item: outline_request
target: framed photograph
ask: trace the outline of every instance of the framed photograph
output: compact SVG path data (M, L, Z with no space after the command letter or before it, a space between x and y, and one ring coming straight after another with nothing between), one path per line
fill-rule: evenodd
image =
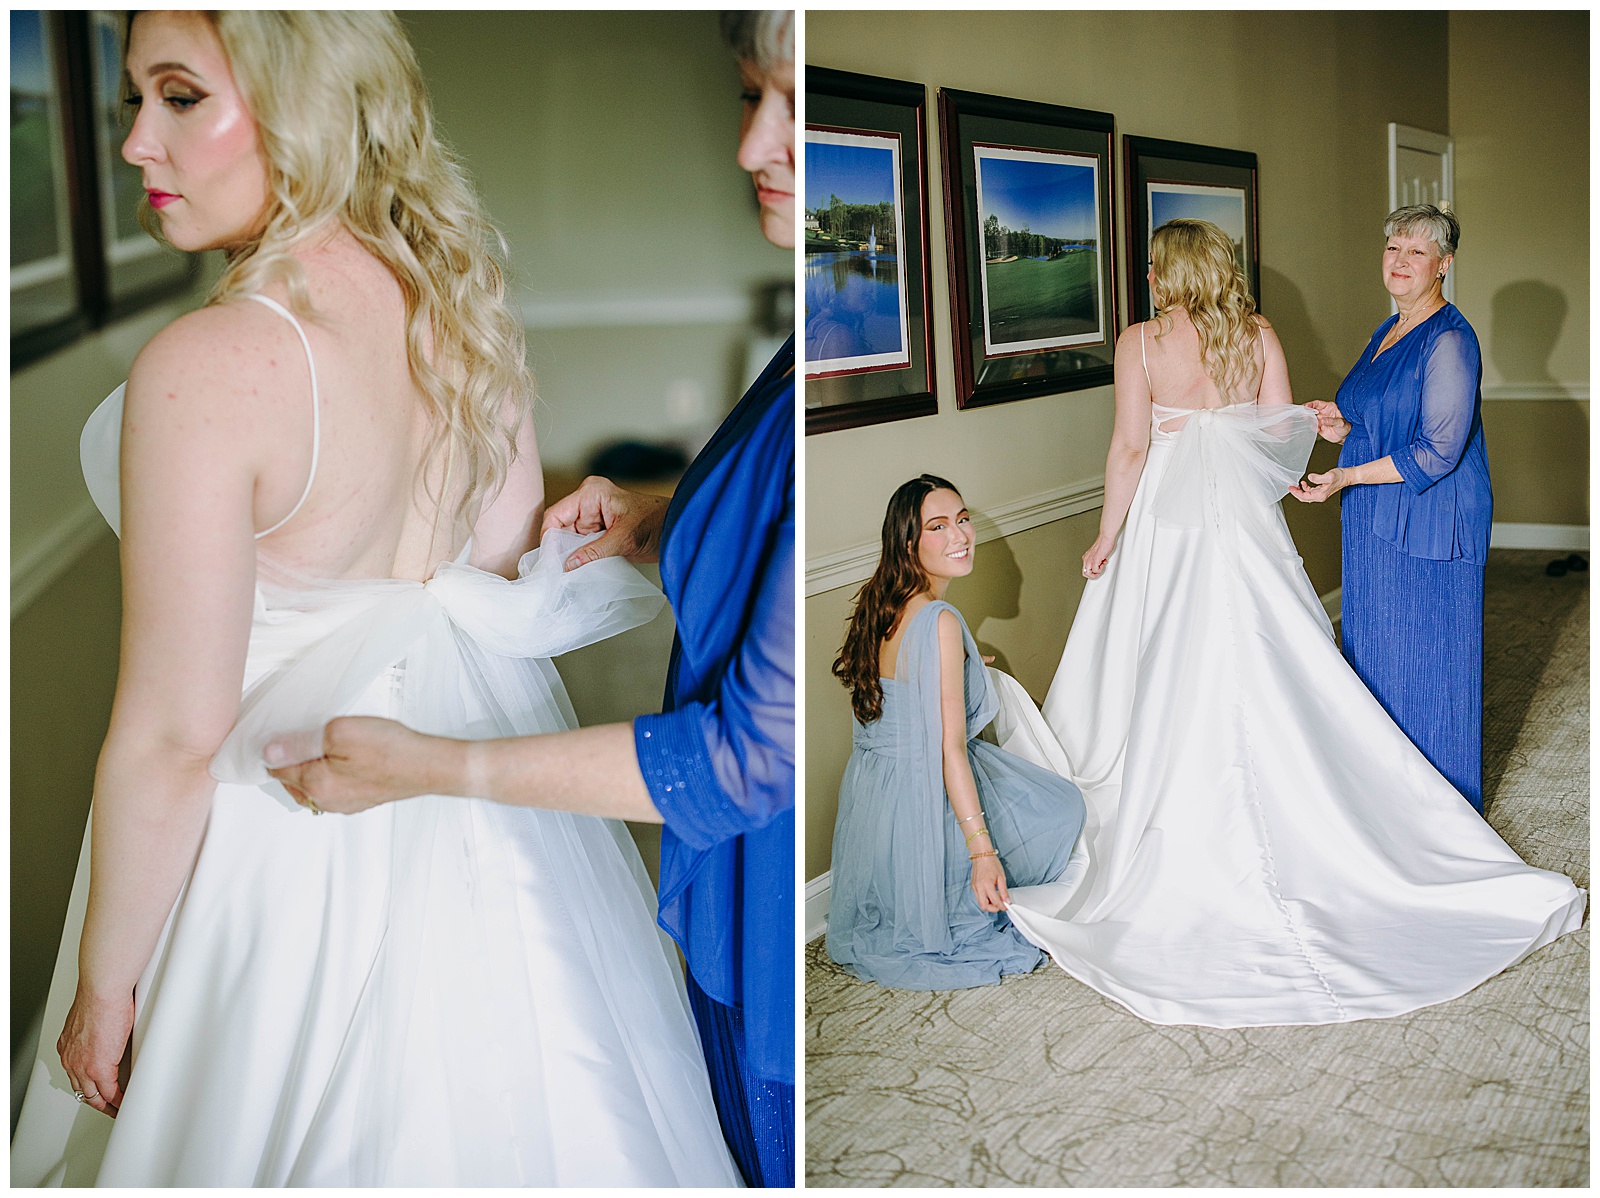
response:
M937 411L931 378L932 349L928 321L932 298L928 274L926 169L924 157L926 92L923 85L808 66L804 209L804 338L805 408L808 434L927 414Z
M806 379L823 378L910 366L909 324L904 257L898 251L904 234L904 208L901 187L901 140L898 134L863 133L808 126L805 135L808 193L818 201L807 213Z
M1109 114L941 88L939 106L958 407L964 408L1062 392L1110 383L1117 311L1112 243L1111 157L1114 120Z
M1238 260L1258 305L1260 301L1259 240L1256 155L1247 152L1130 136L1123 138L1128 212L1127 273L1130 302L1129 322L1148 320L1155 315L1147 279L1150 239L1155 229L1175 218L1203 219L1217 225L1233 240Z

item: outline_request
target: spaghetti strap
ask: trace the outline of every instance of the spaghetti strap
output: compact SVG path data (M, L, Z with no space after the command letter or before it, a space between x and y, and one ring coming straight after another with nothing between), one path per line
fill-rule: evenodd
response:
M1145 340L1145 329L1147 322L1140 322L1141 353L1141 359L1147 382L1147 388L1151 389L1153 395L1153 388L1148 371L1148 367Z
M312 452L310 471L304 488L298 500L288 514L268 529L255 533L257 540L281 529L300 509L309 496L317 470L320 447L320 407L318 386L314 360L309 342L300 323L290 311L273 299L259 294L251 294L245 297L260 302L289 322L297 333L305 352L310 374L313 423Z

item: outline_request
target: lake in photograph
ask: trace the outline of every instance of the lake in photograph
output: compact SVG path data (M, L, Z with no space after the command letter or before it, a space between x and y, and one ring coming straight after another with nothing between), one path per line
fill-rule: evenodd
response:
M807 253L805 270L806 328L805 361L814 369L830 361L845 365L844 360L906 354L902 331L900 273L896 254L836 251Z

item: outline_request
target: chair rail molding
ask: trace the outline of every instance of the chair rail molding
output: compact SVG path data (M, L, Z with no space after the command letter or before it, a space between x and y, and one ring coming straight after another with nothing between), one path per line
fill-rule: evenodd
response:
M1100 508L1104 502L1104 479L1102 475L974 512L974 525L979 543L1011 535ZM809 597L866 580L876 567L881 545L876 540L807 559L805 594Z
M13 559L11 573L11 617L14 621L59 577L69 569L101 535L109 535L110 531L92 500L85 496L81 502L51 526L43 536Z
M1569 400L1589 402L1589 383L1585 380L1569 382L1507 382L1485 383L1481 386L1484 401L1552 401Z
M1588 551L1590 546L1589 526L1527 523L1494 522L1491 527L1490 548L1551 550L1564 551Z
M628 293L560 296L523 296L519 310L525 327L534 330L637 326L731 325L748 323L756 314L756 304L753 297L737 292L674 295L657 295Z

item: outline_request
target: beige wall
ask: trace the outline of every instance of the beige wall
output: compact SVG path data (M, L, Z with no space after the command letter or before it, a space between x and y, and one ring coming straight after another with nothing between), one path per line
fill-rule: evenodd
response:
M1485 349L1485 383L1557 383L1587 390L1589 374L1589 14L1585 12L1482 12L1451 13L1449 27L1449 131L1455 142L1457 211L1463 223L1462 251L1455 265L1456 303L1476 328Z
M449 12L403 13L418 51L441 131L464 160L511 248L512 292L528 316L529 357L542 399L537 424L542 456L550 466L578 468L601 442L618 438L695 437L709 432L742 392L751 297L758 283L792 276L793 253L773 247L760 235L751 180L735 163L740 118L738 70L719 36L716 12ZM699 417L672 414L668 396L700 409Z
M46 995L88 812L95 765L109 717L115 681L120 615L120 588L117 540L104 529L87 551L11 624L11 792L10 817L11 1045L13 1052Z
M1377 274L1376 244L1387 195L1387 121L1441 129L1448 119L1445 57L1412 56L1404 72L1392 69L1394 43L1445 45L1446 15L1409 13L1028 12L1024 13L812 12L806 19L809 63L923 82L929 87L929 185L937 195L940 166L934 105L937 87L953 87L1112 112L1122 132L1254 151L1260 167L1263 310L1280 329L1298 399L1330 398L1345 370L1389 308ZM885 499L896 484L926 468L957 480L974 508L994 507L1102 475L1113 410L1110 387L962 412L954 410L942 205L935 201L931 220L938 415L808 438L808 559L874 540ZM1334 512L1295 512L1292 525L1319 589L1337 585L1337 526Z
M1100 479L1113 413L1109 387L960 412L954 406L936 109L937 87L945 86L1112 112L1119 132L1254 151L1260 167L1262 306L1284 342L1297 399L1329 398L1389 306L1379 275L1382 218L1387 208L1387 123L1457 134L1457 205L1467 226L1457 294L1484 342L1488 382L1537 379L1540 337L1554 377L1587 387L1587 16L1582 14L1206 12L812 13L807 18L807 62L926 83L931 123L928 149L938 415L807 438L807 561L873 544L887 496L898 483L926 469L954 479L976 511L1019 504L1048 490ZM990 616L991 644L1012 646L1018 675L1038 699L1059 656L1082 585L1077 560L1093 536L1097 512L982 545L970 591L951 590L957 604L992 603L1020 569L1027 598L1009 624ZM1587 525L1587 403L1555 397L1487 401L1484 410L1499 521ZM807 878L827 870L837 786L849 745L847 697L828 672L855 587L833 581L806 602ZM1339 586L1337 510L1288 504L1286 514L1314 585L1324 594ZM1495 161L1503 145L1519 139L1516 169ZM1533 321L1522 300L1547 314L1558 309L1564 296L1566 318ZM1322 444L1311 466L1326 468L1337 454ZM1534 223L1523 214L1545 203L1547 192L1560 192ZM1539 172L1559 158L1559 175Z
M1449 26L1450 132L1455 141L1457 210L1463 223L1462 250L1455 265L1457 304L1476 329L1484 350L1485 422L1498 522L1588 525L1590 271L1589 266L1589 14L1585 12L1480 12L1451 13Z

